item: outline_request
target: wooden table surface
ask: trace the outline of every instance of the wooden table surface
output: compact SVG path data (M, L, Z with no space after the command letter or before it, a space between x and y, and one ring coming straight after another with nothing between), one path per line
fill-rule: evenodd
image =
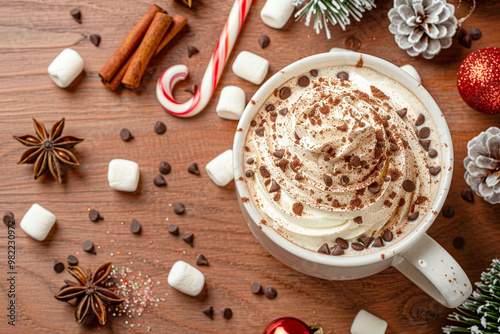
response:
M73 306L57 301L53 296L70 274L53 272L53 260L65 261L68 254L75 254L83 267L94 267L110 260L118 267L131 266L135 277L139 272L152 278L154 294L161 300L149 306L141 316L111 318L103 333L146 332L163 333L260 333L273 318L292 315L308 323L320 322L328 333L347 333L357 312L362 308L386 320L389 325L387 333L439 333L450 311L439 305L392 267L370 278L351 281L328 281L312 278L289 269L269 255L251 234L239 210L234 183L220 189L209 180L204 167L214 156L231 147L237 122L220 119L215 112L218 94L225 85L236 85L245 89L248 101L258 87L236 77L227 65L214 97L204 112L194 118L180 119L168 115L158 104L155 94L156 81L162 71L170 65L184 63L190 68L190 78L180 84L176 96L184 101L190 97L183 89L200 81L233 2L196 0L192 11L169 0L157 3L172 14L177 13L189 18L189 27L159 56L152 61L139 89L111 92L102 85L97 73L151 3L146 1L123 0L118 1L13 0L0 4L0 211L9 210L14 212L18 222L33 203L38 203L56 214L58 223L44 242L38 242L16 228L16 330L20 333L80 333L98 331L97 326L85 327L74 321ZM449 220L440 215L428 232L461 264L472 281L478 281L481 273L500 252L500 206L489 205L478 198L473 205L460 199L460 191L466 188L462 163L469 140L490 126L500 125L500 115L485 115L472 110L461 100L456 87L456 73L461 62L471 51L489 46L500 46L498 24L500 2L479 1L476 11L464 25L468 29L478 26L484 35L469 50L456 43L432 60L410 57L397 46L388 30L387 13L391 5L377 1L379 7L344 31L333 27L331 40L300 23L289 22L283 30L274 30L264 25L259 16L264 0L257 0L253 6L228 63L242 50L248 50L269 59L271 66L268 76L300 58L343 46L347 37L356 36L363 42L359 52L375 55L399 65L411 64L417 68L427 89L442 109L452 132L456 159L453 183L447 202L456 209L456 216ZM25 148L11 137L33 132L32 116L49 126L66 116L66 132L86 139L76 149L81 166L67 172L61 185L47 176L33 181L31 165L15 165ZM200 252L208 258L210 266L201 268L207 279L207 292L196 298L184 295L167 286L167 274L174 261L183 260L193 264ZM47 76L47 67L59 52L66 47L74 48L85 60L85 72L69 89L59 89ZM137 193L114 192L107 184L107 165L114 157L137 161L141 170L141 180ZM1 229L1 333L11 330L5 316L8 302L6 229ZM253 280L276 288L279 296L274 300L250 294L249 285ZM170 162L173 171L166 177L168 188L156 188L152 181L161 160ZM165 231L169 223L179 224L181 232L194 231L194 249ZM96 244L97 256L82 252L81 243L89 238ZM142 223L143 234L130 234L128 226L133 217ZM105 219L92 224L87 217L88 208L96 208ZM165 135L156 135L152 130L157 119L166 122L168 129ZM121 128L129 128L136 138L129 142L120 141L119 135ZM186 215L175 215L170 204L182 201L186 207ZM68 13L77 5L82 11L82 24L77 24ZM263 51L256 40L262 33L271 37L271 44ZM194 161L200 165L201 177L187 173L186 169ZM235 316L225 321L218 311L224 307L231 307ZM217 312L213 321L200 311L211 304ZM96 49L87 37L94 33L102 35L102 42ZM462 250L453 247L454 237L463 237L466 243ZM188 59L187 45L195 45L201 52ZM461 8L459 17L467 11Z

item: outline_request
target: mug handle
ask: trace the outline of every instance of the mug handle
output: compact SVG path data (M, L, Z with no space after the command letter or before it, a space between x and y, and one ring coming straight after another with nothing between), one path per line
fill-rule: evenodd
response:
M434 299L443 305L450 308L455 308L461 304L469 297L472 292L472 285L465 272L451 255L433 239L425 233L414 245L400 254L395 256L392 262L392 266L394 267Z

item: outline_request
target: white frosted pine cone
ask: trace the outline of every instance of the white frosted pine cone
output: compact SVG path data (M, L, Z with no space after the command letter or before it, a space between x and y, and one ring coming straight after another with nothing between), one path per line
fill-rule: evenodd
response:
M395 41L401 49L406 50L409 55L413 57L417 56L421 54L425 59L431 59L443 49L450 47L452 43L452 38L457 30L457 20L454 15L455 7L444 0L394 0L394 7L389 11L388 15L391 22L389 26L389 31L395 35Z
M464 177L466 182L478 196L482 197L486 201L492 204L496 204L500 203L500 129L496 127L490 127L489 129L481 133L476 137L469 141L467 147L468 151L468 155L464 160L464 166L466 170Z

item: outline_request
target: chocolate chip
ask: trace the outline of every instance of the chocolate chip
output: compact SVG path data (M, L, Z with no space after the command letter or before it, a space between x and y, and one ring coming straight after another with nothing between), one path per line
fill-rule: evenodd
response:
M339 256L344 254L344 250L343 249L340 245L337 244L332 248L331 255L335 256Z
M229 308L224 308L221 310L221 314L223 318L227 320L231 319L231 318L233 314L232 315L232 310Z
M301 87L307 87L310 83L310 78L304 75L300 77L299 77L298 81L298 85Z
M259 170L262 177L267 178L271 177L269 172L266 168L265 166L260 166Z
M204 314L208 317L212 319L213 319L214 311L212 306L210 306L202 310L203 314Z
M376 182L374 182L368 186L368 189L371 193L376 194L381 191L381 185L380 185Z
M255 160L253 159L255 158L251 158L251 157L247 159L246 162L248 164L253 164Z
M56 273L61 273L65 268L65 267L64 263L57 261L55 262L54 263L53 268Z
M422 125L425 121L425 117L424 115L420 113L417 118L416 122L415 123L416 126L418 126Z
M192 247L194 247L194 234L191 232L187 232L189 233L184 234L182 238L184 242L185 242L191 246Z
M373 241L372 247L383 247L384 245L383 241L381 237L377 237L374 242Z
M362 237L357 240L363 244L365 248L368 248L370 244L373 240L373 238L371 237Z
M466 201L470 203L473 203L474 201L474 197L473 193L471 189L466 189L461 192L461 197Z
M171 224L167 227L167 231L173 235L178 236L179 234L179 227L175 224Z
M384 178L384 182L390 182L391 181L391 177L389 176L385 176Z
M161 174L166 175L170 173L171 171L171 166L168 162L162 161L159 166L158 169Z
M344 44L345 47L350 50L357 50L361 47L361 43L362 44L360 39L354 36L350 36L345 39Z
M250 124L252 127L255 127L257 123L255 120L252 120Z
M258 127L255 130L256 135L262 137L263 137L265 132L265 128L262 126Z
M396 111L396 113L402 118L404 118L406 116L407 112L407 108L403 108Z
M209 264L208 260L206 258L203 254L199 254L196 260L196 265L201 266L208 266Z
M340 177L340 181L341 185L345 186L346 185L350 182L350 181L349 177L348 177L344 175Z
M388 230L387 230L383 233L382 237L384 241L389 242L393 240L393 235L392 231Z
M348 80L349 78L349 74L347 72L343 71L337 73L337 78L344 80Z
M5 225L9 227L14 225L14 214L12 212L8 211L7 211L3 213L3 221Z
M357 156L351 156L350 161L349 160L350 165L354 168L361 167L361 161L359 157Z
M154 180L154 185L158 187L168 186L164 178L161 174L157 174L159 175L155 175Z
M79 261L77 257L73 255L69 255L67 258L67 261L70 266L74 266L78 265Z
M185 89L183 90L193 95L195 94L198 88L198 85L196 84L194 84Z
M316 77L318 76L319 72L317 69L314 69L310 70L310 72L311 76Z
M135 219L133 219L129 227L130 232L135 233L133 234L138 234L141 230L141 224Z
M456 249L460 249L464 248L464 247L466 243L464 238L460 237L455 237L453 241L453 245Z
M101 41L101 36L97 34L93 34L89 36L90 41L94 46L98 47Z
M291 94L291 89L288 87L284 87L280 89L279 93L279 97L283 100L287 99Z
M416 188L415 183L413 181L409 180L405 180L402 185L403 189L407 192L413 192Z
M422 139L428 138L430 134L430 128L428 127L422 127L418 132L418 137Z
M173 206L174 213L181 215L185 213L185 207L183 203L174 203Z
M292 212L298 216L301 216L304 208L302 204L298 202L295 202L292 206Z
M428 154L430 158L436 158L438 154L437 150L433 149L429 150Z
M261 284L258 282L255 281L251 283L250 288L251 292L254 294L262 294L263 292L263 290Z
M282 149L275 151L273 154L276 158L281 159L284 157L285 151L284 149Z
M269 190L269 193L271 193L279 191L281 188L277 182L273 179L272 182L271 186Z
M103 219L100 215L98 211L94 209L91 209L88 214L88 217L91 222L96 222L100 219Z
M445 218L450 218L454 217L455 213L455 211L453 207L449 205L447 205L443 207L442 213Z
M358 224L362 224L363 223L362 216L358 216L354 218L353 221Z
M120 133L120 136L121 140L126 142L134 138L129 129L125 128L123 128Z
M422 147L423 147L425 151L429 151L430 146L431 142L430 140L420 140L419 142Z
M349 247L349 243L344 239L340 238L336 238L336 243L343 249L347 249Z
M284 109L280 109L279 112L280 115L284 116L288 113L288 109L286 108L282 108Z
M441 170L441 167L439 166L431 166L429 169L430 174L434 176L439 174Z
M188 57L190 58L195 54L199 52L199 50L194 46L189 45L188 47L187 45Z
M469 32L469 37L470 35L471 40L478 40L482 37L482 33L480 29L475 27L473 28L471 28Z
M269 112L275 110L275 105L273 104L267 104L265 108L266 111Z
M455 38L459 39L463 38L463 36L467 35L467 29L466 31L463 27L459 27L461 28L458 28L454 36Z
M361 243L351 243L351 246L354 250L359 251L363 250L365 248L363 244Z
M249 178L254 176L254 171L252 170L248 170L245 172L245 176Z
M85 240L82 245L82 249L86 252L94 254L96 254L96 253L93 242L89 240Z
M330 253L330 249L327 243L322 244L318 250L319 253L321 253L329 255Z
M165 133L167 129L165 124L163 122L159 121L157 121L154 126L154 131L155 133L160 135Z
M470 48L472 44L472 41L470 35L466 34L468 35L465 35L461 38L459 39L459 43L463 46L467 48Z
M75 20L77 22L81 24L81 11L77 8L73 8L75 9L70 10L70 14Z
M331 176L325 174L324 176L323 174L323 179L325 183L326 186L329 187L333 184L333 181Z
M270 43L270 39L269 37L265 35L261 35L258 39L258 42L261 48L263 49L267 47Z
M189 166L187 170L188 170L188 172L192 174L197 175L199 176L200 174L198 166L197 162L193 163Z
M277 290L273 287L268 287L265 289L265 293L264 293L267 298L272 300L276 298L278 293L277 294Z
M416 211L408 215L408 217L409 221L413 221L417 219L419 216L419 211Z

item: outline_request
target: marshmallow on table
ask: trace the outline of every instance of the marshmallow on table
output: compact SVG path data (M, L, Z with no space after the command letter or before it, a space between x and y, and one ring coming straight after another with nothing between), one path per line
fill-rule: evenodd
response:
M191 296L195 296L199 295L203 288L205 284L205 278L202 272L196 268L183 261L177 261L172 267L168 276L168 280L167 281L170 286L181 292Z
M232 155L232 150L227 150L209 162L206 166L206 171L208 175L215 184L222 187L228 184L233 180L234 176L233 170Z
M110 161L108 169L108 180L110 187L116 190L130 192L134 192L137 188L139 180L140 175L139 166L136 162L122 159L114 159Z
M55 215L38 204L35 203L26 213L22 219L20 225L24 232L34 239L41 241L45 240L51 229L57 220Z
M280 29L286 24L293 12L295 7L292 3L292 0L268 0L262 9L260 14L263 21L268 26L276 29Z
M417 71L412 65L407 64L399 67L411 76L419 83L421 83L421 79Z
M48 73L50 77L56 85L62 88L68 87L84 69L84 61L80 55L74 50L69 48L63 50L51 63L48 68Z
M351 327L351 334L385 334L387 327L387 322L364 310L360 310L356 316Z
M236 86L226 86L221 91L216 109L218 116L225 119L234 120L239 120L245 108L246 102L246 95L244 91L240 88Z
M232 68L233 72L239 77L257 85L261 84L265 78L268 72L269 66L268 60L250 52L246 51L241 51L238 55L233 63Z

